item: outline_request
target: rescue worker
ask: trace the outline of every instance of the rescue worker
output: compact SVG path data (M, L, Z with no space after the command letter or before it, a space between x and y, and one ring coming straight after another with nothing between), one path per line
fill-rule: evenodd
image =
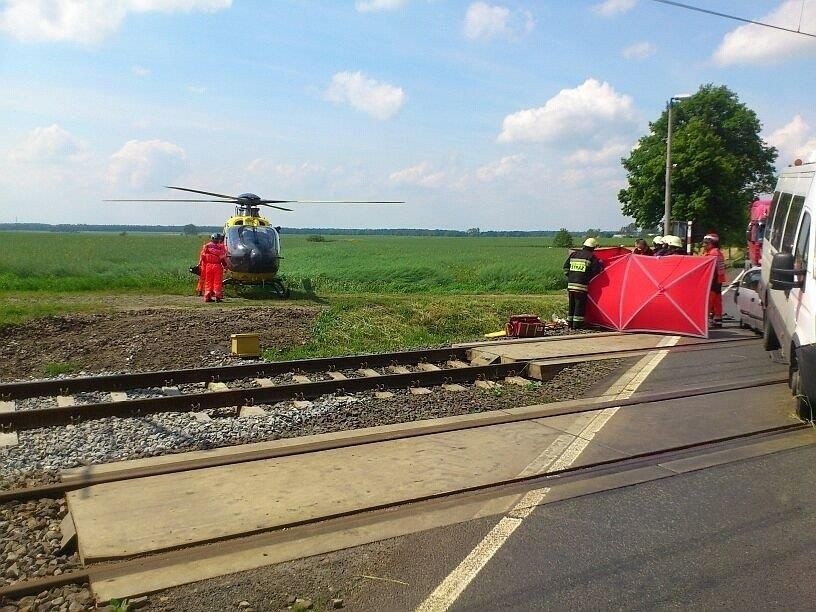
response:
M659 246L654 250L653 256L664 256L668 254L669 246L667 242L669 236L664 236L660 238Z
M602 271L603 267L601 263L593 253L598 244L597 239L589 237L584 241L582 249L571 252L563 267L567 278L569 306L567 319L569 329L581 329L584 325L584 316L589 282L595 276Z
M670 235L665 237L664 244L665 242L666 247L664 255L684 255L686 254L683 248L683 243L682 239L677 236Z
M635 247L633 251L634 254L649 256L653 256L653 251L648 245L645 239L636 239Z
M716 257L716 266L710 292L709 307L709 318L713 327L718 328L722 327L723 315L722 293L721 295L722 286L726 281L726 275L724 257L719 247L719 236L715 233L709 233L704 236L703 243L703 256Z
M199 263L201 274L200 278L203 279L203 296L205 302L222 301L223 297L223 272L227 265L226 261L227 253L223 234L216 233L211 235L211 240L203 246L200 255Z
M652 249L653 255L658 255L658 253L663 247L664 239L662 235L658 235L653 237L653 244Z

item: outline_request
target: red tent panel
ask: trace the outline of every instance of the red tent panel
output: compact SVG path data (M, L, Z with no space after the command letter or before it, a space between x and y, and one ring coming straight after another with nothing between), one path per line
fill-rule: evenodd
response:
M590 282L586 318L588 323L620 331L642 331L708 337L708 299L715 266L714 258L682 256L653 257L629 254L608 261L603 272Z

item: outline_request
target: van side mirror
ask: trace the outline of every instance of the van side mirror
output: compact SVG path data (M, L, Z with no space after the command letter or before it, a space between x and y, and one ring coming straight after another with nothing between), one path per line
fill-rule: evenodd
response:
M770 285L772 290L786 290L796 288L802 288L804 284L804 271L794 270L794 257L792 253L778 253L773 256L770 274Z

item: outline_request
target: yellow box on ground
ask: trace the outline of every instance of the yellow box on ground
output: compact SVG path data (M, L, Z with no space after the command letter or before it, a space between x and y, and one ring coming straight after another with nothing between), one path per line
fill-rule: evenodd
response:
M230 336L231 340L231 355L241 357L260 357L261 353L259 336L256 334L244 333L246 334L233 334Z

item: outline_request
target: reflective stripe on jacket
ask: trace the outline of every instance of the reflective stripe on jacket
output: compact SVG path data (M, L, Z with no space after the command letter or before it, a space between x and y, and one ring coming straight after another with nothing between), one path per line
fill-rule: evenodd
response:
M589 281L602 270L602 265L599 260L595 257L592 251L588 249L583 249L571 252L563 266L568 282L567 287L569 291L587 292Z

